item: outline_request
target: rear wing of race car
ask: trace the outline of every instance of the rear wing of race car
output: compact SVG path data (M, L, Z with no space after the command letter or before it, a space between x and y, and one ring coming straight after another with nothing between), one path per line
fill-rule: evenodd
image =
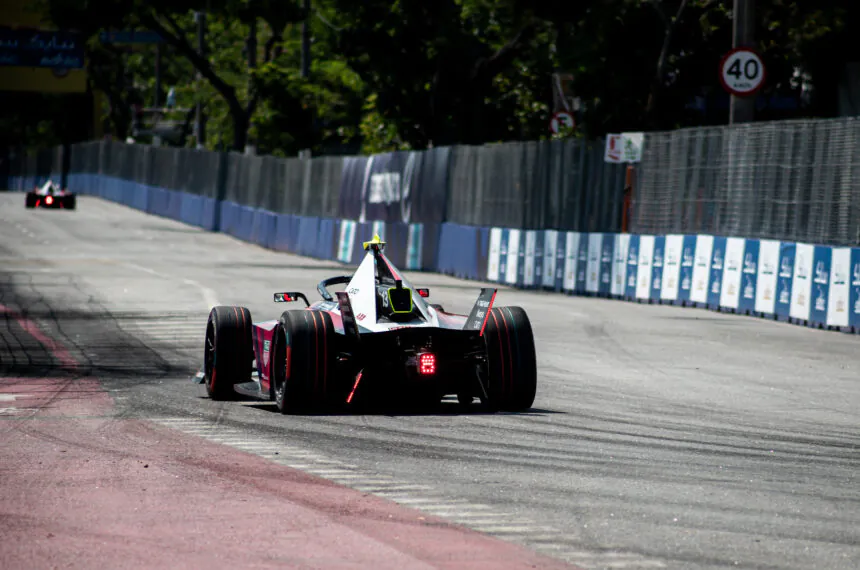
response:
M484 329L495 299L497 291L495 288L482 288L480 293L464 325L463 330L468 330L472 331L479 330L480 332L479 336L482 336Z

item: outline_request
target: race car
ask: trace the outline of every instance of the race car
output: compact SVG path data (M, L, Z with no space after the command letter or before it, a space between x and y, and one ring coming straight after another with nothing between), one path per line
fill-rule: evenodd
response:
M74 210L76 207L76 195L70 192L66 189L63 189L52 181L48 180L42 187L34 187L34 190L27 192L26 199L26 208L50 208L69 209Z
M469 315L448 313L438 304L428 304L429 289L414 287L383 253L385 243L377 236L363 244L367 255L352 275L327 278L316 287L322 299L311 304L302 292L274 292L274 302L304 302L306 308L285 311L278 319L253 323L249 309L238 306L217 306L211 310L206 327L204 365L198 379L213 400L229 400L241 395L274 402L281 413L300 413L348 408L356 406L438 403L446 396L456 395L462 405L471 405L477 396L484 408L494 411L522 411L531 408L536 395L536 354L532 328L526 312L521 307L495 307L497 289L482 288ZM328 291L336 285L346 286L340 291Z

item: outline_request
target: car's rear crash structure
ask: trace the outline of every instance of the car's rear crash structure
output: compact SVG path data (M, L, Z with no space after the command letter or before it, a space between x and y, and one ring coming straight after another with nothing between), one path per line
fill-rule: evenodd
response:
M462 403L472 402L475 397L491 410L520 411L532 407L536 391L536 355L531 324L524 310L518 307L495 307L496 289L482 289L469 315L452 314L424 301L430 291L414 288L383 254L384 243L377 238L364 244L367 255L353 275L326 279L317 286L323 300L310 304L305 295L294 292L274 293L275 302L305 302L306 309L284 311L280 319L253 323L247 307L219 306L211 310L206 329L204 367L201 381L212 399L232 399L236 392L265 400L274 400L281 412L325 411L366 402L436 402L448 395L456 395ZM345 284L345 290L332 295L328 288Z
M24 206L28 209L38 208L59 209L68 209L72 210L76 209L76 195L63 188L49 180L41 187L36 187L31 191L27 192Z

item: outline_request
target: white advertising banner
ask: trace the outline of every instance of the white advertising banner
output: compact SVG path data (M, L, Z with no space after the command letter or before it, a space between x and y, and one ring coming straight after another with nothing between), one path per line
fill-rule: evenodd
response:
M791 318L805 320L809 319L811 306L810 299L812 282L811 277L814 259L814 246L809 244L805 244L797 243L796 250L793 281L789 314Z
M652 277L652 270L655 236L640 236L636 289L636 298L645 299L649 299Z
M695 258L693 273L693 283L690 295L691 301L701 303L707 303L708 299L708 291L710 275L710 267L714 240L713 236L707 235L698 235L696 239Z
M745 238L728 238L726 244L725 260L720 298L720 306L732 309L737 309L740 295L741 273L744 256Z
M578 232L567 232L566 237L565 260L563 287L564 291L571 291L575 289L576 281L577 259L578 259L580 235Z

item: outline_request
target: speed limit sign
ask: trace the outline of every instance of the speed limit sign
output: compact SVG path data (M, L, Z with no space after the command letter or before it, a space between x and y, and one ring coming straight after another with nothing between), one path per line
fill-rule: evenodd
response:
M720 62L720 80L725 90L733 95L742 97L754 95L764 85L765 75L765 68L761 58L756 51L749 48L735 48L727 53Z

